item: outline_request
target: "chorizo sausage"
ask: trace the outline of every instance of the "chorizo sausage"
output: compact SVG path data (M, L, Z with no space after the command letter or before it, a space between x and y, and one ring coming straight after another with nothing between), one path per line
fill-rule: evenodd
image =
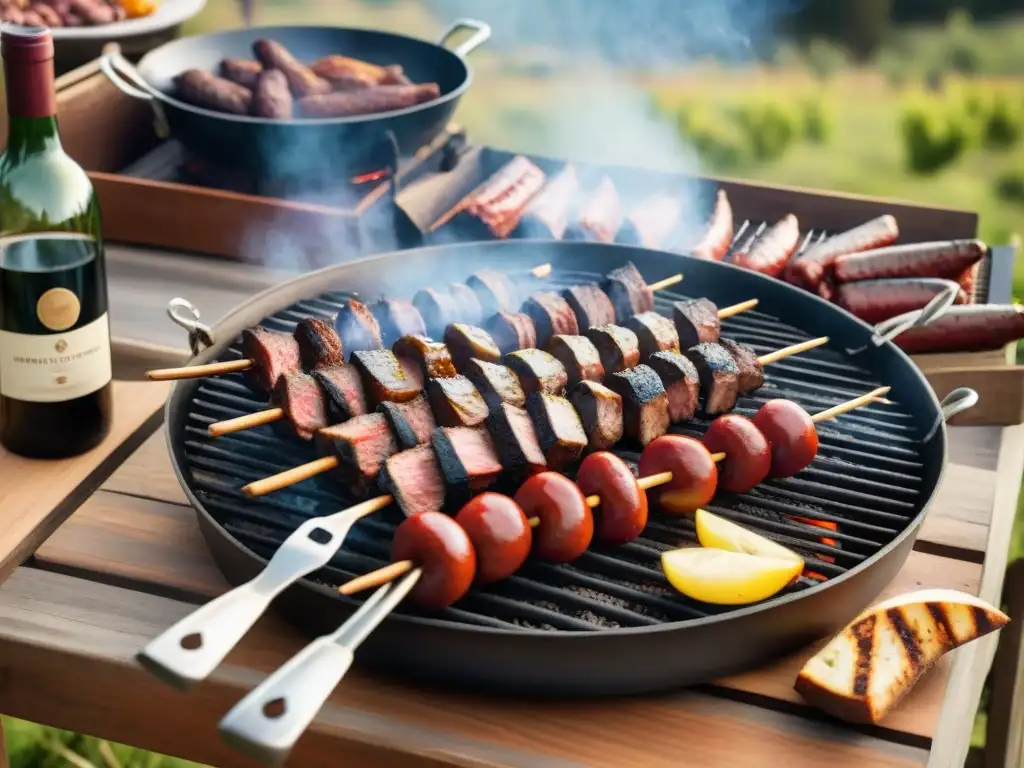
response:
M263 71L259 74L256 87L254 91L252 106L253 114L260 117L285 120L291 119L293 112L293 99L285 74L278 69L269 69Z
M331 90L331 84L317 75L307 66L298 60L282 45L276 41L265 39L261 39L254 42L252 47L256 57L266 69L280 69L287 78L290 89L296 97L301 98L317 94L325 94Z
M860 253L843 255L836 258L834 265L834 277L837 282L842 283L873 279L891 278L930 277L955 279L982 259L988 247L982 240L973 239L899 245L876 249Z
M1017 305L980 304L952 307L941 317L926 325L910 329L899 335L892 341L907 353L968 352L995 350L1024 337L1024 307Z
M217 111L240 115L249 114L253 98L252 92L247 88L199 69L190 69L173 78L177 93L181 99L195 105Z
M883 279L841 284L836 287L834 302L869 324L876 324L901 314L922 308L930 301L951 286L951 281L934 278L905 278L901 279ZM966 304L967 294L960 288L955 300L956 304Z
M411 86L377 86L363 89L310 95L300 99L300 103L303 113L309 117L320 118L343 117L384 112L406 108L438 98L440 94L439 86L435 82Z
M776 278L789 262L799 244L800 238L799 224L796 215L789 214L752 240L748 247L733 254L732 263L739 266Z
M890 215L883 215L852 229L829 238L811 247L799 258L789 263L783 273L786 281L814 292L827 276L830 278L834 261L841 256L884 247L892 244L900 236L896 219Z
M715 207L702 236L690 253L696 258L719 261L724 257L732 243L733 235L733 212L725 190L717 191Z
M262 65L257 61L238 58L227 58L220 61L220 73L223 78L250 89L255 89L260 75L263 70Z

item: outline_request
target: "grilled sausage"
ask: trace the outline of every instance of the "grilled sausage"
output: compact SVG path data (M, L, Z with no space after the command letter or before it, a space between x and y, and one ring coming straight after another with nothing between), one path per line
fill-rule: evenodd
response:
M615 454L607 451L601 451L590 455L583 460L576 475L576 482L585 497L596 495L601 499L595 523L595 538L604 544L619 545L633 541L640 535L646 525L648 517L648 503L645 491L640 487L629 466Z
M469 501L455 516L455 522L465 530L477 554L476 582L483 585L499 581L512 575L523 565L530 553L533 537L531 528L523 511L512 498L492 492L486 492Z
M733 212L725 190L718 190L714 209L709 221L701 238L691 250L691 255L696 258L720 261L725 256L732 242L733 234Z
M436 82L409 86L401 85L383 85L357 90L313 94L301 98L299 104L302 111L306 116L314 118L332 118L385 112L407 108L439 98L440 90Z
M387 70L383 66L357 59L340 55L330 55L319 58L310 65L311 72L331 83L346 78L357 78L370 85L382 84L388 74Z
M994 305L984 304L952 307L941 317L926 325L910 329L894 338L894 343L907 353L967 352L995 350L1024 337L1024 308L1019 305Z
M175 77L174 82L177 95L185 102L216 111L240 115L249 115L254 95L248 88L198 69L190 69Z
M528 518L539 517L539 525L534 529L533 552L540 559L555 563L565 563L574 561L585 552L593 539L594 529L593 515L580 488L565 476L549 470L533 476L524 483L513 498Z
M411 560L421 569L422 575L409 594L409 599L422 608L436 610L447 608L463 597L472 585L476 573L477 557L468 534L454 519L443 514L431 511L408 517L394 532L390 556L393 562Z
M291 91L295 97L300 99L316 94L327 94L331 89L330 83L316 75L310 68L298 60L282 45L275 41L267 39L259 39L254 42L252 47L255 55L265 69L277 69L283 72L288 82Z
M988 247L983 241L974 239L900 245L836 257L834 265L834 277L837 282L842 283L865 280L889 278L928 277L956 279L984 257Z
M255 116L284 120L291 119L293 112L293 98L291 94L286 76L280 70L268 69L260 73L256 87L253 94L252 111Z
M810 416L803 408L793 401L781 399L777 399L766 402L753 417L753 423L767 439L771 450L770 477L792 477L811 464L817 454L819 442L815 425Z
M255 89L263 68L261 64L257 61L238 58L225 58L220 63L220 74L224 78L251 90Z
M751 420L739 414L727 414L714 419L701 440L710 453L725 453L726 457L718 467L718 484L720 489L733 493L747 493L767 478L771 465L771 450L767 439Z
M395 64L393 65L388 65L384 67L385 73L381 81L381 85L414 85L413 81L405 74L404 69L399 65Z
M951 281L934 278L899 278L895 279L883 279L841 284L836 287L835 303L869 324L876 324L901 314L922 308L930 301L950 287ZM956 304L966 304L967 296L961 288L955 299Z
M835 259L844 255L861 252L890 245L898 238L899 230L895 218L889 215L884 215L852 229L837 235L811 247L799 258L789 263L783 273L784 278L789 282L814 292L825 278L830 275Z
M800 241L799 224L796 215L788 214L753 240L746 248L732 255L732 264L776 278L789 262Z
M639 476L645 477L671 471L673 477L669 483L650 489L650 502L671 515L691 514L709 503L715 494L718 484L718 468L707 448L698 440L678 435L665 435L654 440L643 449L638 466Z
M89 26L93 26L112 23L117 20L118 15L115 8L106 3L93 0L71 0L70 7L72 12L86 21ZM30 24L29 18L25 18L25 24Z

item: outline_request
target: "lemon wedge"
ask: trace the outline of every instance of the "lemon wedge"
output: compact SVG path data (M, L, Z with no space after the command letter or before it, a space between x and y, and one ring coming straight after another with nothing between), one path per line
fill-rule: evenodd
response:
M771 558L710 548L687 548L663 552L661 557L663 570L671 585L681 593L698 601L721 605L743 605L767 599L780 591L802 571L802 562L787 559Z
M796 553L769 539L721 517L702 509L698 509L695 514L696 531L698 540L703 547L796 562L804 564L803 559Z

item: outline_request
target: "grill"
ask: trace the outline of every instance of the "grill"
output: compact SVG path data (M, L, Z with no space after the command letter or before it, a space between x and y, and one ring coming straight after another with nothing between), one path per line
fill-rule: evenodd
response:
M766 482L749 495L718 495L709 510L802 552L816 578L804 578L767 603L733 610L689 601L669 587L660 569L659 553L694 541L693 521L654 514L641 539L614 549L594 548L573 564L557 566L530 561L516 576L471 594L439 615L425 615L405 605L367 641L364 658L380 667L451 683L588 695L646 690L705 681L789 649L844 624L882 589L903 562L941 471L945 452L944 430L933 430L939 415L934 396L908 359L889 344L852 356L840 350L864 348L872 329L812 296L747 271L629 247L523 241L421 249L357 262L293 281L241 308L221 329L221 346L200 355L200 362L238 358L237 332L256 323L287 333L306 315L333 316L348 297L374 298L387 274L389 294L410 296L417 287L462 279L483 263L521 271L546 260L555 266L549 282L558 287L596 280L608 269L632 259L650 281L682 270L687 296L709 296L721 306L757 296L759 309L723 320L723 335L743 341L762 353L827 333L833 343L767 367L766 387L739 402L737 412L750 415L766 400L779 397L795 400L813 414L887 383L897 404L873 405L819 426L820 452L813 466L794 478ZM239 489L246 483L315 458L312 447L276 425L216 438L207 437L207 424L262 409L267 405L236 375L178 384L168 408L169 439L179 476L199 510L202 527L216 559L233 583L251 578L302 520L344 509L354 500L330 479L319 477L259 499L246 498ZM279 603L286 616L310 632L330 631L359 602L336 595L334 586L386 563L398 513L387 509L357 523L337 556L306 585L294 586ZM698 420L672 427L678 433L699 437L708 425ZM662 313L685 294L665 291L656 296ZM635 462L638 455L623 445L622 457ZM320 293L343 284L348 290Z

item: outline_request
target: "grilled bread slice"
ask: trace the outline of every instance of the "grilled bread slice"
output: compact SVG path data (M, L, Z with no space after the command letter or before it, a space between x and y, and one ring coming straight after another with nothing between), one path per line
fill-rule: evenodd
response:
M1003 627L1010 620L1002 612L974 596L954 590L932 589L908 593L883 602L865 611L807 662L797 677L795 689L809 703L844 721L877 724L906 694L925 671L947 652Z

